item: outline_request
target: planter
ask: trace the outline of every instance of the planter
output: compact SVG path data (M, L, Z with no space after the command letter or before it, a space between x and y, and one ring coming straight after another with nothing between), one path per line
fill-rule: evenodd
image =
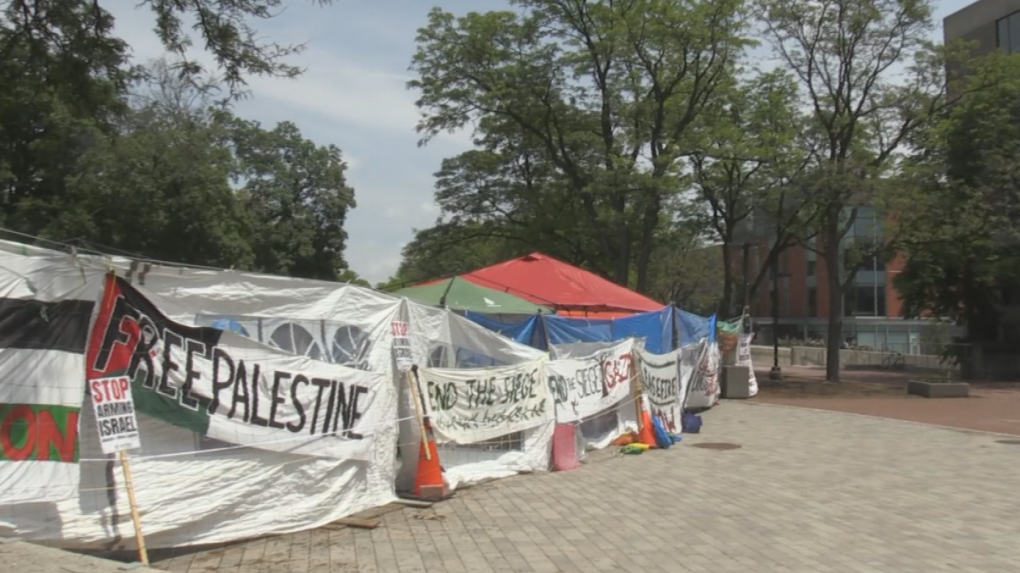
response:
M746 399L750 397L749 369L744 366L723 366L721 370L721 398L726 399Z
M916 381L908 381L907 386L907 393L928 398L965 398L969 396L969 384L964 382L953 382L949 383Z

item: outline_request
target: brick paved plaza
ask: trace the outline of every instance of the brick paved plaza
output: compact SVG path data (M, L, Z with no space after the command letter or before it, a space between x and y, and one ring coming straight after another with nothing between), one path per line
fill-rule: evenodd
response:
M635 456L607 456L573 472L515 477L461 492L454 499L427 510L405 509L387 514L376 530L321 530L261 540L165 559L154 565L177 573L392 572L448 573L605 571L676 572L925 572L1020 572L1020 445L1008 444L1006 436L946 429L893 420L777 406L729 402L706 414L704 434L687 438L682 447ZM719 452L689 447L697 442L732 442L743 448Z

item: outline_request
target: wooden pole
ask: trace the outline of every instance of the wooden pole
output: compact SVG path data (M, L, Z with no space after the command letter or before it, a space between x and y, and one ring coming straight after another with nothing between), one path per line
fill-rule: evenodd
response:
M149 565L149 560L141 527L141 523L136 501L129 459L126 451L122 449L119 453L120 461L123 469L128 496L131 514L134 526L139 555L141 563L147 566Z
M412 395L413 402L415 407L416 416L419 427L421 438L421 442L424 449L427 460L431 461L431 453L425 428L423 414L419 394L419 389L412 371L408 370L406 374L407 379Z

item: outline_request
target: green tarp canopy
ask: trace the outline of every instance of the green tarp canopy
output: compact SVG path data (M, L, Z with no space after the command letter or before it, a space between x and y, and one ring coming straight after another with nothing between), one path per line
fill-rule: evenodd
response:
M495 314L523 314L552 313L552 309L528 301L507 293L477 285L459 277L449 279L429 284L405 288L391 293L396 296L402 296L423 304L438 306L445 304L448 308L458 310L467 310L480 313Z

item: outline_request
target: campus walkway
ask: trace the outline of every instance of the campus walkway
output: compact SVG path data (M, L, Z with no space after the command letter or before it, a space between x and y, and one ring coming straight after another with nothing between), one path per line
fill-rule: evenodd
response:
M161 560L154 565L177 573L408 572L446 573L606 571L664 572L833 573L986 572L1020 571L1020 481L1020 440L1006 436L956 430L850 414L748 403L726 403L705 415L703 434L686 438L682 446L635 456L605 456L573 472L514 477L461 492L453 499L424 510L407 508L387 514L376 530L322 530L265 539ZM738 444L742 447L725 451L691 447L708 441Z

